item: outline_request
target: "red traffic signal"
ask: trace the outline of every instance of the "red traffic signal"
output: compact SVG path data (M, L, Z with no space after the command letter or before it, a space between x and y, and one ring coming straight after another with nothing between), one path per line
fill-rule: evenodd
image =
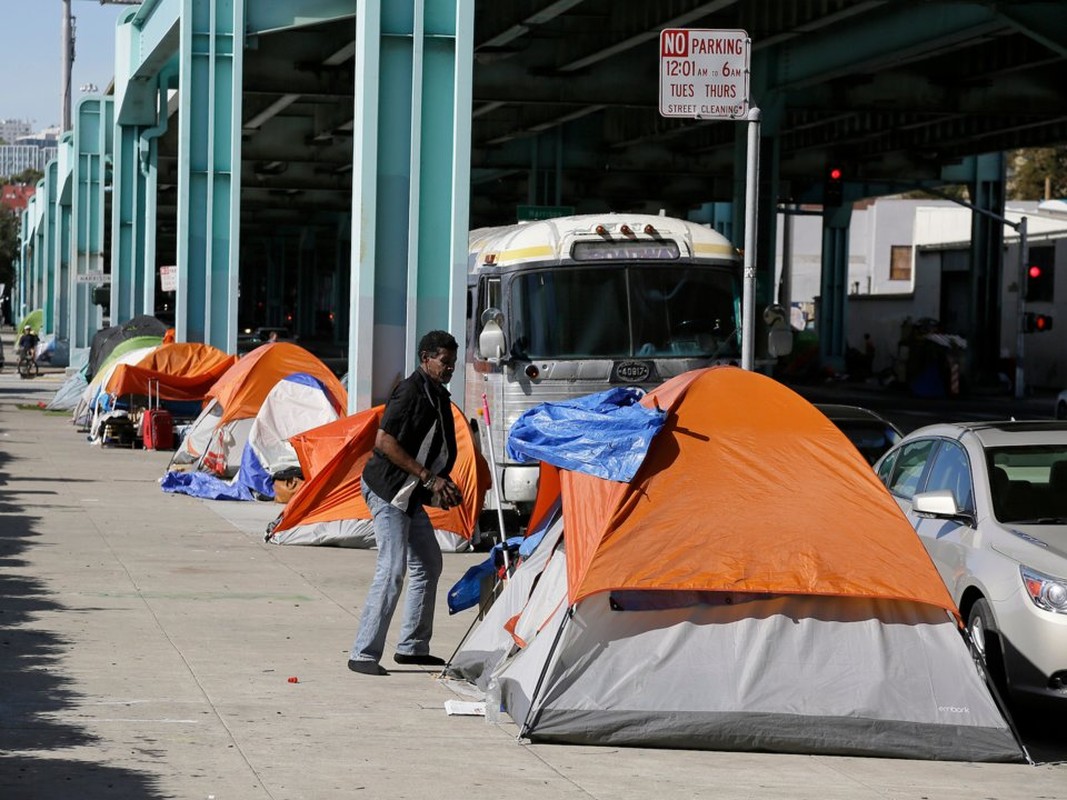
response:
M1030 312L1024 314L1023 328L1025 333L1033 333L1044 332L1052 330L1053 324L1053 316L1046 314L1042 314Z
M838 181L842 179L843 175L841 168L834 167L829 170L828 176L830 180L834 181Z
M1031 265L1028 270L1028 275L1030 279L1039 279L1042 274L1042 268L1038 265Z

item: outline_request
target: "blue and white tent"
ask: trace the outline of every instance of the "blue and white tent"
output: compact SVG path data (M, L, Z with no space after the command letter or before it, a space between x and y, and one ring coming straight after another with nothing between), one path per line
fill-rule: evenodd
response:
M334 421L340 417L344 410L337 406L322 382L307 373L294 373L281 380L271 389L247 431L246 441L229 450L240 455L240 464L233 478L226 480L204 471L169 471L162 480L162 490L209 499L251 500L256 498L273 499L275 494L273 476L285 469L300 466L295 451L287 440L292 436Z

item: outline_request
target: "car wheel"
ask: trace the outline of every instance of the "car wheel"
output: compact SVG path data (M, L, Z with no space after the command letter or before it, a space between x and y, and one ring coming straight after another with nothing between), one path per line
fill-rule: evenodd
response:
M976 601L971 608L968 616L967 631L970 638L974 660L984 678L994 684L1002 694L1006 688L1002 654L999 637L988 601L983 598Z

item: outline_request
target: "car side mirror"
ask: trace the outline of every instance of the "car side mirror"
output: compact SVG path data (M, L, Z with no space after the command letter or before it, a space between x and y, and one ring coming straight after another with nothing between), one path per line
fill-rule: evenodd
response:
M918 514L941 518L954 518L962 515L961 510L957 507L954 495L950 490L937 490L913 495L912 502L913 510Z

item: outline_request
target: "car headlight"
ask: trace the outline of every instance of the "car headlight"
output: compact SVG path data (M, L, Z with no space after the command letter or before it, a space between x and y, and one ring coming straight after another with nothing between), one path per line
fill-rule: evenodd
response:
M1022 580L1027 591L1032 600L1038 607L1048 611L1067 614L1067 581L1048 576L1022 565L1020 569Z

